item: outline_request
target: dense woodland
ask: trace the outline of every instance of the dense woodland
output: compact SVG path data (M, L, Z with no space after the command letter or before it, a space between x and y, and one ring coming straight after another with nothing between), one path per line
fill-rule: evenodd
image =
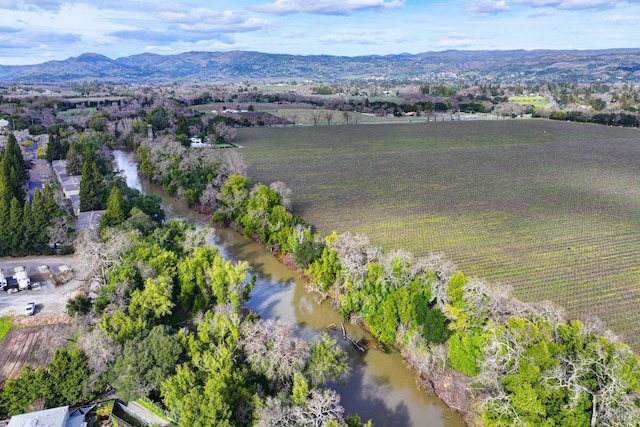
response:
M81 172L81 210L105 209L99 234L81 233L74 242L76 252L93 271L101 286L97 298L77 297L69 302L68 311L76 316L77 339L57 351L49 368L25 369L20 378L8 380L0 394L0 417L26 411L35 399L44 399L47 406L82 403L96 398L112 386L123 399L147 398L163 409L181 426L206 425L363 425L357 416L346 417L337 393L324 385L330 380L339 381L348 371L343 354L326 335L310 343L296 337L291 325L259 319L242 309L253 284L246 279L247 264L227 262L208 242L207 232L197 233L183 222L165 221L158 198L131 191L111 168L107 155L110 145L122 144L136 150L141 173L201 212L211 213L213 223L230 225L276 252L286 264L306 274L309 290L330 299L345 319L369 329L384 346L396 346L416 372L422 386L439 394L449 405L462 411L469 423L493 426L601 426L640 425L640 374L638 357L625 345L597 326L566 318L557 306L524 304L510 297L507 290L467 278L450 263L438 257L417 259L407 252L385 253L370 244L366 236L348 234L321 236L291 212L291 193L284 183L254 184L245 176L247 165L234 149L198 151L185 145L185 137L203 133L232 139L231 123L204 122L186 107L196 101L147 95L104 104L88 119L73 123L57 123L55 102L36 102L29 106L31 126L43 126L51 144L40 154L49 161L66 157L69 171ZM52 240L48 230L63 213L49 186L26 202L24 161L11 135L0 159L0 213L5 231L0 246L6 255L37 253ZM456 393L447 395L439 388L444 377L456 384ZM153 141L146 139L147 124L157 133ZM18 112L11 118L29 122Z

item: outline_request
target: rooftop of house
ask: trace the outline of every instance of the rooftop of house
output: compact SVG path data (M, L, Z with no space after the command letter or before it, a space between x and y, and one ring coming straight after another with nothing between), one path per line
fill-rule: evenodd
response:
M66 406L28 413L16 415L11 418L7 427L66 427L69 419L69 407L67 406Z

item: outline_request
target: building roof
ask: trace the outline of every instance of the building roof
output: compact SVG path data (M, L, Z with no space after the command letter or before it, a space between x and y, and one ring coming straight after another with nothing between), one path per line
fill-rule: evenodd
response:
M82 230L87 228L94 231L98 230L100 223L100 218L107 210L96 210L94 211L90 211L80 212L77 214L78 220L75 228L78 232Z
M40 411L12 416L7 427L65 427L69 416L69 406L64 406L62 407L54 408Z

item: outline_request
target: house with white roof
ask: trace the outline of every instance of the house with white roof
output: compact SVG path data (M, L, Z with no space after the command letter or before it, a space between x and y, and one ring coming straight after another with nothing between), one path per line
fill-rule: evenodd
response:
M16 415L11 418L7 427L32 427L36 426L41 427L86 427L84 413L75 411L73 415L70 413L69 406L64 406L56 408Z

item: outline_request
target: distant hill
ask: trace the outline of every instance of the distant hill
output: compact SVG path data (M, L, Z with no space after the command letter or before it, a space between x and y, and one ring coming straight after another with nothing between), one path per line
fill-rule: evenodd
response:
M61 61L49 61L41 64L20 66L0 66L0 82L56 82L80 80L91 80L152 82L204 80L214 82L246 80L296 80L336 81L360 79L436 79L440 81L476 81L509 83L566 82L587 83L599 79L602 83L625 82L640 82L640 48L634 49L580 50L547 50L471 51L456 50L380 56L374 55L353 57L321 55L288 55L243 51L221 52L189 52L173 55L142 54L113 59L98 54L88 53Z

